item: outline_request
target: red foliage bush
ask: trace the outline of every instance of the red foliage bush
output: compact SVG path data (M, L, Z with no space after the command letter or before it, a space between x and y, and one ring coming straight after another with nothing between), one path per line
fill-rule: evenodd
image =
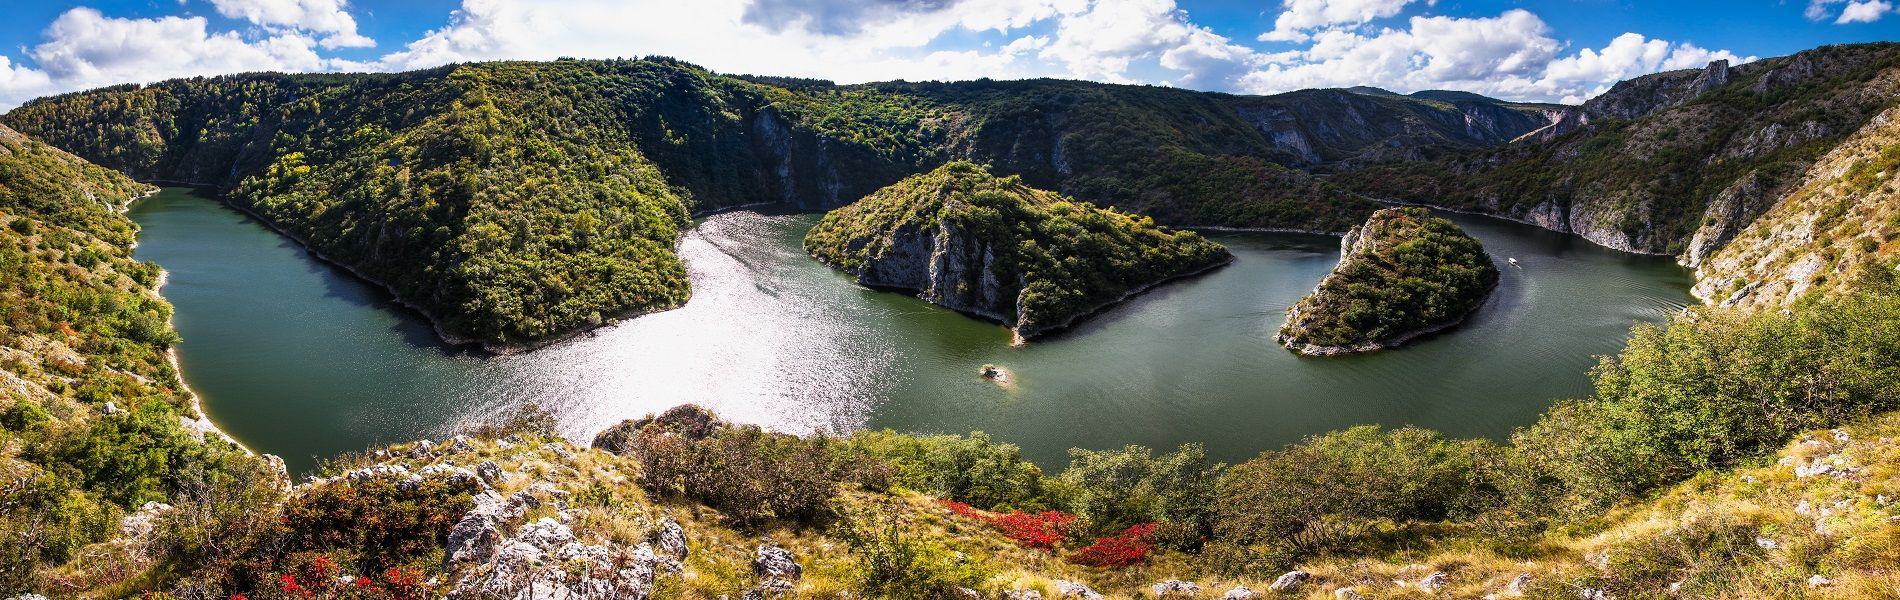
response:
M1070 562L1086 566L1119 568L1133 565L1143 561L1152 548L1152 544L1149 538L1156 528L1156 524L1149 523L1132 526L1115 536L1098 538L1092 545L1078 550L1066 559Z
M1036 513L1013 511L1006 513L992 513L976 509L967 504L948 500L938 500L941 504L956 514L986 523L1017 543L1026 547L1051 550L1072 533L1078 519L1075 515L1057 511L1047 511Z
M424 600L435 595L435 586L425 581L419 571L389 567L379 578L363 576L345 578L339 575L342 571L334 561L324 556L318 556L304 564L278 576L277 596L286 599L337 600ZM237 600L243 596L234 596L232 600Z

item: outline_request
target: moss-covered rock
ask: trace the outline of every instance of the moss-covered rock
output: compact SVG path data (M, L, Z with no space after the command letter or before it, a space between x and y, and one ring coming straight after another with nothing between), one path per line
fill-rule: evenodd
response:
M1193 232L1169 230L1155 225L1152 219L1127 215L1025 185L1017 177L998 177L969 162L953 162L928 173L908 178L829 214L805 236L806 250L819 260L852 274L866 286L920 291L923 300L1002 322L1023 339L1068 326L1084 316L1165 281L1211 269L1232 260L1227 250Z
M1454 326L1482 305L1499 280L1498 271L1477 240L1464 233L1458 226L1421 208L1383 209L1343 238L1341 261L1310 295L1288 309L1288 317L1276 340L1300 354L1319 356L1376 350L1396 346L1417 336Z

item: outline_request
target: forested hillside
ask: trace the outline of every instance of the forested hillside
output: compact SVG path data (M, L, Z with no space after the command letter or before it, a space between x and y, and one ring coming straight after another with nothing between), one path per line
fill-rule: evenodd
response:
M1154 217L1165 224L1345 231L1375 206L1294 169L1389 152L1392 146L1472 147L1498 143L1544 124L1543 108L1470 97L1447 99L1341 92L1250 98L1159 88L1050 80L841 86L818 81L718 75L672 59L482 63L397 74L331 75L248 74L102 89L34 101L0 120L137 179L210 185L323 255L393 289L400 299L432 317L445 339L475 341L500 352L528 348L619 317L677 306L688 298L687 281L671 246L691 214L765 202L816 210L841 206L897 180L953 159L972 160L1075 197Z
M193 511L216 510L201 503L253 483L275 489L277 479L261 462L208 431L166 354L177 337L170 327L171 306L155 293L161 270L131 258L135 227L118 212L150 188L0 126L0 305L6 317L0 325L0 482L0 591L6 595L33 588L57 595L72 590L43 586L40 571L76 558L87 545L107 540L120 532L120 518L149 502L190 504ZM120 568L137 569L149 564L143 557L95 551L90 560L121 562ZM179 539L181 546L203 541Z
M1305 355L1328 355L1377 350L1397 346L1417 336L1451 327L1482 306L1499 280L1499 272L1480 242L1453 223L1422 208L1392 208L1379 211L1344 237L1340 262L1312 292L1287 310L1287 319L1275 340Z

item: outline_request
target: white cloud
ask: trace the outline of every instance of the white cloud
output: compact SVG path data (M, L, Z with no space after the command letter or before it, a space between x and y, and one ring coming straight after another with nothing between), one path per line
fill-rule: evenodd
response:
M1285 0L1283 6L1285 10L1276 18L1274 30L1258 35L1259 41L1277 41L1304 42L1310 39L1309 31L1322 27L1363 25L1376 20L1395 16L1416 0Z
M1625 33L1600 49L1585 48L1567 56L1562 55L1565 45L1552 37L1550 27L1534 14L1518 8L1490 18L1412 17L1407 29L1385 29L1371 35L1343 29L1329 29L1315 33L1308 48L1268 55L1265 67L1242 78L1244 90L1259 93L1273 93L1305 88L1371 85L1406 92L1427 89L1458 89L1513 99L1575 103L1606 90L1617 81L1664 70L1699 67L1716 58L1738 63L1754 60L1725 51L1709 51L1690 44L1648 39L1637 33Z
M356 20L347 10L347 0L210 0L219 14L229 18L243 19L276 32L302 31L319 36L321 47L328 49L343 47L374 47L375 41L358 34Z
M1292 49L1264 53L1195 23L1173 0L696 0L463 0L444 25L376 59L361 62L325 57L318 52L357 34L345 0L212 0L222 13L257 25L246 33L208 31L204 18L113 19L84 7L67 12L44 31L45 42L25 51L25 61L0 56L0 109L38 95L109 84L242 71L406 70L476 60L671 55L724 72L827 78L844 82L1061 76L1102 81L1159 83L1206 90L1269 93L1305 88L1371 85L1399 90L1461 89L1513 99L1579 101L1619 80L1663 69L1694 67L1716 58L1740 60L1732 54L1627 33L1600 47L1571 51L1537 15L1519 8L1490 17L1413 16L1386 28L1372 23L1420 4L1415 0L1288 0L1275 30L1298 31L1306 40Z
M76 8L63 13L43 32L45 41L27 51L36 67L6 66L9 61L0 57L0 107L11 107L38 95L129 82L150 82L169 78L266 70L297 71L325 70L329 63L314 51L315 41L301 34L283 34L250 41L233 32L210 33L203 17L167 17L152 19L110 18L91 8Z
M1894 9L1894 5L1884 0L1850 1L1835 22L1836 24L1869 23L1877 21Z

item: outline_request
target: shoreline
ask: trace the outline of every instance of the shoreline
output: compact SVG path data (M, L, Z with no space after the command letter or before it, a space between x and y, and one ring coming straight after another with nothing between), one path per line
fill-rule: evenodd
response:
M1010 327L1013 337L1012 346L1024 346L1031 340L1047 334L1059 334L1128 300L1166 284L1206 274L1235 263L1239 259L1229 251L1224 259L1196 269L1169 276L1128 290L1116 298L1102 302L1085 310L1076 313L1062 323L1032 330L1026 337L1017 327Z
M263 456L236 438L210 418L203 406L203 397L192 388L186 379L175 343L165 348L166 360L173 370L173 378L177 383L181 392L187 399L192 415L193 427L207 433L212 433L246 453L255 456ZM151 188L116 208L120 215L128 213L133 205L140 201L154 196L162 190L159 186L148 184ZM170 301L163 296L163 289L169 281L169 271L160 266L158 278L150 291L170 306ZM175 325L176 309L167 317L166 326L169 331L178 332ZM128 249L135 251L140 243L136 235Z

